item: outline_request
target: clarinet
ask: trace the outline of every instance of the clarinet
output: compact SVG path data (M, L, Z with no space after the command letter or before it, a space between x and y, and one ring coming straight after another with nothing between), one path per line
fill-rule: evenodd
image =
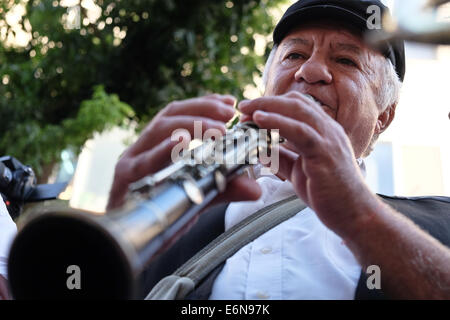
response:
M177 161L165 168L130 185L126 203L122 208L111 211L101 216L79 210L67 208L60 209L48 208L29 218L19 232L11 247L8 269L12 294L16 298L106 298L135 298L139 289L138 280L140 275L149 263L167 249L168 243L196 218L200 212L220 193L225 191L227 183L257 162L260 155L270 153L272 142L270 134L262 133L255 124L249 122L238 124L219 139L209 139L196 148L184 152ZM82 274L81 290L70 289L69 276L73 271L78 271Z

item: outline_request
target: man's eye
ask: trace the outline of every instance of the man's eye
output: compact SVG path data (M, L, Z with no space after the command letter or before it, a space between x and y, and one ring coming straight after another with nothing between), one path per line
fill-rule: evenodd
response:
M346 58L339 58L337 59L338 63L340 63L345 65L357 67L357 65L353 60Z
M290 60L294 60L303 58L305 57L301 54L297 53L290 53L286 58Z

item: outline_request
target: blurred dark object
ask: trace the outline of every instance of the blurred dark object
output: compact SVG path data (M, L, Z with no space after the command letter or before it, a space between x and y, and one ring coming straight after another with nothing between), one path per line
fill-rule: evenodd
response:
M383 32L379 33L375 36L368 39L372 44L380 44L387 40L398 39L409 41L432 44L450 45L450 18L448 13L449 9L446 4L450 3L450 0L412 0L410 1L404 1L399 3L398 7L395 8L394 19L384 16L382 20Z
M34 202L55 199L65 188L68 182L52 184L37 184L35 174L31 167L24 165L14 157L8 156L0 157L0 193L12 218L15 219L19 216L25 203L30 202Z
M428 0L426 4L426 6L431 7L436 7L449 2L448 0Z

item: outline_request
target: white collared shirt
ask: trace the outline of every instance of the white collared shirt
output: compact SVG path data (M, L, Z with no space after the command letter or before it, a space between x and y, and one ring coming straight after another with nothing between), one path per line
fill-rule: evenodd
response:
M17 228L15 223L14 223L9 214L1 196L0 197L0 274L7 278L7 264L9 251L11 243L17 232Z
M306 208L293 217L273 228L242 248L235 254L227 260L224 267L214 282L210 299L229 299L233 300L254 299L354 299L356 287L361 273L361 268L353 254L336 234L325 226L310 208ZM256 211L270 204L295 194L292 184L288 181L282 181L275 176L265 176L257 180L261 187L263 192L259 200L251 202L239 202L231 203L227 209L225 216L225 226L226 230Z

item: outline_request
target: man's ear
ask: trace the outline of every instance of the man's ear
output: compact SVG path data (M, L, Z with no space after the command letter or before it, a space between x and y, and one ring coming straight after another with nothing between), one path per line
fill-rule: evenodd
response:
M386 130L388 128L395 116L396 103L392 105L387 107L384 111L380 113L378 117L376 126L375 131L376 134L380 134Z

